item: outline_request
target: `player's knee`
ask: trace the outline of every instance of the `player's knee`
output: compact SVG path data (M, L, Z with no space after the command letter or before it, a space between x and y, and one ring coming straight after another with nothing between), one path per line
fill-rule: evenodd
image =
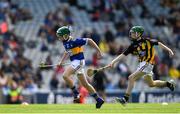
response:
M89 85L88 83L84 83L83 86L87 88Z
M83 83L82 85L86 88L90 86L90 84L88 83Z
M154 87L156 85L153 83L148 83L149 87Z
M129 76L128 79L130 81L134 81L134 78L131 76Z
M63 75L63 79L66 80L68 79L68 76L64 74Z

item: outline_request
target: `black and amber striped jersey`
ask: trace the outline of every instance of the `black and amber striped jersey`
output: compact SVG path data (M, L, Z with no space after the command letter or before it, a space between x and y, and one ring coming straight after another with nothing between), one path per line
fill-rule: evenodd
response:
M128 54L132 54L138 56L139 62L145 61L149 63L154 64L154 60L155 52L154 45L158 45L158 41L155 39L142 38L136 41L133 41L129 47L122 53L127 56Z

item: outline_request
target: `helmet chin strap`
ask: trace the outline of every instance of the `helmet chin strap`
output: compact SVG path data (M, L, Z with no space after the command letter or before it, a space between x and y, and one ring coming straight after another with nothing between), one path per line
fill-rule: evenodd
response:
M135 36L137 37L135 39L131 38L131 41L137 41L142 38L141 37L138 37L138 33L136 31ZM136 39L137 38L137 39Z
M64 41L68 41L73 39L73 37L71 37L70 35L66 37L63 36Z
M138 38L138 33L136 31L136 35L137 39L135 40L137 40L141 39L140 35Z
M66 42L69 38L66 36L68 35L63 35L63 38Z

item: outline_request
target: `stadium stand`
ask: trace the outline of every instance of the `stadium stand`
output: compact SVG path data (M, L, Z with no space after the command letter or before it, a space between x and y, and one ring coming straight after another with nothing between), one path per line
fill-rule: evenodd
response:
M142 25L145 29L145 36L156 38L166 44L173 49L175 53L175 57L172 60L165 51L157 49L158 56L156 56L156 64L154 68L154 78L166 80L172 78L177 81L177 88L180 88L180 62L179 44L180 38L180 2L176 0L168 1L170 0L0 0L0 7L0 66L1 70L0 79L0 88L2 88L4 95L8 95L8 91L12 82L17 83L18 87L25 91L32 93L41 90L49 91L52 90L64 90L67 88L61 76L64 68L60 68L40 70L37 65L44 60L48 63L56 64L62 55L64 50L61 43L56 38L55 33L58 27L65 25L70 26L74 37L91 37L100 47L104 52L104 56L102 60L97 60L95 50L88 46L85 47L86 52L85 54L87 67L91 66L98 67L108 64L114 57L123 52L126 47L130 44L130 40L128 38L128 30L134 25ZM105 71L108 80L105 87L108 91L117 90L121 90L127 87L127 78L130 73L136 69L137 63L137 59L132 56L128 56L126 62L120 61L114 70L109 70ZM148 88L141 79L136 87L134 91L142 89L145 90ZM93 83L92 79L89 80Z

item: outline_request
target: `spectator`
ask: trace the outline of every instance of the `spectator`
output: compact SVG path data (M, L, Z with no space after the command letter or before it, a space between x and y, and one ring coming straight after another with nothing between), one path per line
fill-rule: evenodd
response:
M39 89L40 87L41 89L43 82L43 77L41 73L41 70L39 69L37 69L37 71L34 77L33 78Z
M106 42L109 43L110 42L114 42L115 38L113 33L111 32L109 28L106 28L105 34L104 34Z
M173 29L174 33L179 34L180 34L180 19L178 19L175 21L175 25Z
M92 36L91 37L92 33L91 35L92 31L91 28L86 28L84 32L82 33L82 37L85 38L91 38Z
M154 73L154 79L156 80L160 80L160 75L161 77L158 67L158 65L154 65L153 71Z
M84 87L83 87L81 83L79 83L79 87L80 97L80 102L81 104L85 104L86 102L86 98L88 95L89 94L87 89Z
M150 18L151 16L151 14L146 6L144 2L144 0L137 0L137 5L139 5L141 7L142 11L140 15L141 18Z
M50 82L50 86L51 90L57 90L58 89L59 81L56 75L54 74L51 79Z
M161 78L166 78L168 75L168 65L164 63L162 63L158 65L158 68L159 74L161 77L159 78L163 79Z
M100 18L100 10L98 9L96 9L91 16L93 22L94 21L98 21Z
M0 34L5 34L8 30L8 26L7 22L0 22Z
M2 88L6 86L7 86L8 78L8 77L4 75L3 71L0 69L0 88Z
M168 53L164 50L162 51L164 51L163 55L164 54L162 58L162 61L160 62L167 64L169 66L171 66L173 62Z
M118 64L117 69L119 73L122 77L128 77L131 73L129 69L127 64L122 61L124 60L121 60Z
M172 65L169 70L169 76L174 79L180 79L180 71L178 71L178 69L173 65Z
M103 39L102 41L101 39L99 46L102 51L102 52L107 53L109 52L109 47L106 41Z
M12 80L16 82L17 83L19 83L22 79L23 81L23 78L19 72L15 71L16 72L13 72Z
M91 37L89 38L93 38L92 39L97 45L99 45L101 38L99 34L97 33L96 29L92 29Z
M99 94L100 95L104 98L102 99L106 99L105 88L106 83L108 83L108 80L105 73L102 71L97 73L96 73L93 78L93 85L96 90Z
M156 17L154 24L156 26L163 26L167 25L167 21L163 15L159 15L161 16Z
M53 64L52 60L51 55L48 55L46 59L46 64L50 64L48 65Z
M42 40L41 39L40 50L43 52L48 51L48 44L45 38L41 38Z
M127 86L127 81L128 81L126 77L120 77L118 84L119 89L125 89Z
M93 54L92 61L93 66L98 66L98 59L97 52L96 52Z
M117 32L116 36L118 37L119 36L124 37L122 36L127 36L128 35L127 32L129 30L126 30L125 25L125 23L123 22L118 22L116 23L115 24L115 25Z
M69 9L69 5L67 4L65 4L63 8L63 15L65 16L64 20L65 18L65 22L67 22L67 25L73 25L73 21L72 16L73 16L70 10Z
M11 104L20 104L22 102L23 98L21 94L21 91L22 89L18 87L17 83L13 81L10 83L10 86L8 92L8 103Z
M127 86L128 77L131 73L129 69L127 64L122 61L124 60L121 60L118 64L117 68L118 72L118 75L119 73L121 77L120 77L118 85L119 88L122 89L126 88Z
M24 89L30 93L32 94L36 92L37 92L38 89L37 84L35 84L33 80L29 77L27 78L25 78L24 82L25 80L25 84Z

